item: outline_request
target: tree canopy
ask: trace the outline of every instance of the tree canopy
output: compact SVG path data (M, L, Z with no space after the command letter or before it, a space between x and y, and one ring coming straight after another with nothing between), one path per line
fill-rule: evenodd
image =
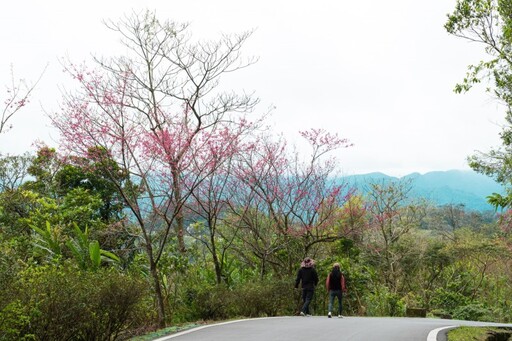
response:
M469 65L467 74L463 81L454 88L456 92L467 92L475 84L484 80L488 82L487 91L503 104L506 110L505 115L505 123L500 134L502 145L485 152L479 152L468 158L470 166L475 170L492 177L502 184L509 186L509 192L506 196L494 193L490 198L490 202L497 207L509 207L512 203L512 194L510 190L512 183L512 50L512 0L458 0L454 11L449 15L445 27L450 34L470 41L482 44L488 58L474 65Z

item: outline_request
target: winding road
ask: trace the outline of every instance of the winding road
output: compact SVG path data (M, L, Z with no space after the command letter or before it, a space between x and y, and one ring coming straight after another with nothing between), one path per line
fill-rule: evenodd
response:
M302 340L341 341L423 341L445 341L445 332L451 328L464 325L477 326L491 325L512 327L512 324L503 324L453 320L422 318L355 317L335 318L329 318L322 316L314 316L312 317L280 317L239 320L203 326L160 338L154 341L188 341L192 340L211 341L271 341L275 340L292 341Z

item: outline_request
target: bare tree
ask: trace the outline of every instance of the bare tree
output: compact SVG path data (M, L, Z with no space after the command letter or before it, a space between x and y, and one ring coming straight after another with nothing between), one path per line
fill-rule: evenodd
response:
M23 79L16 80L13 68L11 65L11 81L9 85L6 85L6 97L3 103L4 105L0 119L0 134L6 132L12 128L12 126L9 122L17 112L18 112L29 103L33 91L41 79L46 69L43 70L36 82L30 85Z
M227 259L227 253L233 244L234 239L237 237L237 233L226 234L221 231L228 212L229 202L232 193L239 190L235 188L237 183L233 181L233 160L234 154L226 155L224 159L219 158L216 162L220 163L212 173L201 182L192 193L191 199L186 204L186 209L191 215L190 220L194 222L187 231L189 235L199 242L206 248L212 259L216 276L217 283L227 282L227 278L225 272L225 267ZM232 149L236 153L239 149Z
M378 263L382 263L383 276L388 286L393 290L397 290L397 286L400 269L400 261L404 255L403 250L399 250L400 243L405 237L410 236L411 231L419 227L420 223L425 215L424 207L414 202L409 198L409 194L412 189L412 184L409 180L389 181L382 180L381 182L374 182L369 184L368 196L369 232L366 243L369 251L374 257Z
M27 152L25 154L17 156L9 156L0 157L0 191L3 192L8 191L12 191L16 189L27 179L28 175L28 169L31 163L33 158Z

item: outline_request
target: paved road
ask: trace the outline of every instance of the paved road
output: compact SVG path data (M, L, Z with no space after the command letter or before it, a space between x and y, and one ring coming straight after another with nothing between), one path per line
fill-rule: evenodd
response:
M498 324L466 321L420 318L379 318L359 317L331 318L315 316L313 317L281 317L241 320L204 326L158 339L158 341L188 341L192 340L211 341L268 341L279 340L286 341L315 340L328 341L332 340L341 341L427 341L444 340L443 333L438 331L451 327L465 325L500 325ZM512 327L512 323L506 326Z

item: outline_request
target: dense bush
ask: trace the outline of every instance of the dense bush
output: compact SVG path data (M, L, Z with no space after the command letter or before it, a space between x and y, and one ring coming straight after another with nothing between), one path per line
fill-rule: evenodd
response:
M250 281L243 283L239 283L235 286L229 287L225 285L206 284L199 282L195 284L189 283L187 287L179 293L180 297L174 297L173 300L180 302L179 307L173 311L173 321L200 320L217 320L238 317L254 317L288 315L294 314L297 309L298 298L293 289L293 281L289 279L285 280L269 279L260 281Z
M0 338L7 340L31 339L40 340L110 340L119 339L125 330L137 328L141 313L138 307L146 292L146 286L144 282L109 269L101 269L96 272L81 271L70 265L64 266L48 266L30 267L20 273L17 281L4 290L4 296L9 295L13 298L0 307Z
M462 320L483 321L492 321L491 314L490 310L483 306L482 304L477 303L475 304L470 304L463 306L458 307L454 310L453 314L453 318Z
M235 302L238 314L242 316L249 317L292 315L296 312L296 298L294 300L293 281L289 280L267 280L259 282L251 282L238 286L234 292L236 296Z
M452 314L457 308L465 306L469 303L469 298L465 295L450 289L444 288L439 288L435 290L431 303L431 304L434 309L439 309L443 310Z
M195 318L205 320L214 320L225 319L236 315L236 311L234 309L234 304L233 300L235 296L231 289L224 285L202 285L187 291L188 301L194 312Z
M405 302L398 294L390 292L387 287L383 286L378 286L374 292L370 293L365 297L367 309L367 316L404 316L405 314L406 306Z

